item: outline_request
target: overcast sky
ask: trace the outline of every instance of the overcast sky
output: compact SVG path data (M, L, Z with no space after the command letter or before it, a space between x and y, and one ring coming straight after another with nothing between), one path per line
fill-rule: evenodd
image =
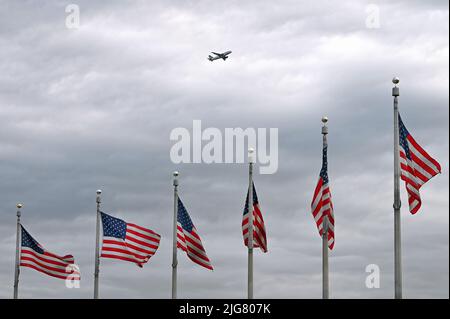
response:
M335 210L336 244L330 255L330 281L332 298L392 298L393 292L393 157L392 76L400 76L400 107L404 123L415 138L442 166L443 171L422 188L423 208L414 216L408 212L405 188L401 184L404 294L407 298L449 298L449 46L449 1L293 1L108 1L24 1L0 0L0 234L0 298L11 298L14 271L16 202L23 202L22 223L43 246L57 254L73 254L82 271L81 289L66 289L64 282L27 268L21 270L19 296L30 298L92 298L95 236L95 190L103 189L102 211L152 229L163 236L158 252L143 269L126 262L102 259L100 271L100 296L104 298L170 298L171 278L172 171L180 170L180 195L197 228L215 270L211 272L197 266L179 251L179 296L189 298L246 298L247 252L242 243L241 222L248 177L246 164L172 164L169 154L173 142L169 140L171 130L180 126L192 130L192 120L201 120L203 127L279 128L279 169L275 175L255 175L255 183L268 234L268 253L255 252L255 298L321 298L321 241L309 208L321 164L321 116L329 116L329 173ZM80 27L73 29L66 28L66 4L77 3L81 11ZM381 288L366 289L366 265L377 264L381 272ZM379 28L367 28L366 21L374 9L369 3L379 5ZM207 61L208 52L233 50L228 61Z

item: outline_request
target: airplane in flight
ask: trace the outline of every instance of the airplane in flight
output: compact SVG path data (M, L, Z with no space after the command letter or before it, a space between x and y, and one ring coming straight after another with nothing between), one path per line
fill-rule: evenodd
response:
M210 55L208 55L208 59L209 61L213 61L219 59L223 59L224 61L229 57L227 56L233 52L231 51L227 51L223 53L210 52L213 53L215 56L214 57Z

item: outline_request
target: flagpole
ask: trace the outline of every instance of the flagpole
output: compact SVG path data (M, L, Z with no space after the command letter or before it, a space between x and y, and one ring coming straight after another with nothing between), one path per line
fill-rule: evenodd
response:
M322 272L323 276L322 289L322 298L325 299L329 299L329 276L328 255L328 237L327 239L328 231L328 218L329 217L325 216L323 221L323 225L322 244Z
M401 206L400 193L400 174L399 151L399 114L398 105L399 89L398 85L400 81L398 77L396 77L391 81L395 84L392 90L392 95L394 98L394 206L393 204L394 212L394 258L395 268L394 266L395 274L395 299L402 299L402 271L401 248L401 221L400 210Z
M96 216L96 237L95 258L94 283L94 299L98 299L99 295L99 269L100 259L99 255L100 237L100 211L101 195L102 191L97 189L96 194L97 211Z
M253 168L253 164L254 160L253 156L254 150L253 148L248 148L249 172L249 176L248 207L249 219L248 224L249 222L248 239L248 299L253 299L253 232L254 234L253 227Z
M21 226L20 221L21 213L20 209L24 206L23 205L19 203L16 205L17 209L17 222L16 243L16 247L15 268L14 289L14 299L18 299L18 286L19 282L20 266L20 246L21 230Z
M179 184L178 180L179 172L175 171L173 174L174 197L174 205L173 228L173 250L172 273L172 299L177 299L177 267L178 263L177 258L177 227L178 205L178 184Z
M329 251L328 244L328 216L325 216L322 223L323 227L322 236L322 278L322 299L329 299L329 270L328 255ZM327 140L328 128L327 126L328 118L323 116L322 120L323 126L322 125L323 144L323 148L327 148Z

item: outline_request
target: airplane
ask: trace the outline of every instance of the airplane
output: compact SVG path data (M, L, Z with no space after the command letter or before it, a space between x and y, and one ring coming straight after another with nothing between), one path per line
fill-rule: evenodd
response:
M231 51L227 51L223 53L210 52L212 53L216 55L217 56L214 56L208 55L208 59L209 61L213 61L219 59L223 59L224 61L229 57L227 56L233 52Z

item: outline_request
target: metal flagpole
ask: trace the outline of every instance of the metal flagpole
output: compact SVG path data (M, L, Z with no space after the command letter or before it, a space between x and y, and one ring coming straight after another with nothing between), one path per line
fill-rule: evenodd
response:
M323 222L322 248L322 271L323 277L322 298L325 299L329 299L329 277L328 256L328 218L329 217L325 216Z
M96 237L95 258L94 283L94 299L98 299L99 291L99 269L100 259L99 255L100 237L100 210L101 196L100 198L102 191L97 189L96 194L97 194L96 199L97 206L96 229Z
M20 203L16 205L17 209L17 224L16 243L16 247L15 268L14 289L14 299L18 299L18 286L19 282L20 266L20 246L21 230L21 226L20 221L21 213L20 209L24 206Z
M394 85L392 92L394 99L394 206L393 204L394 212L394 239L395 283L395 299L402 299L402 272L401 249L401 221L400 210L401 206L400 193L400 174L399 151L399 116L398 105L399 89L398 85L400 81L398 77L395 77L392 81Z
M323 220L322 245L322 273L323 277L322 298L325 299L329 299L329 276L328 253L328 216L325 216ZM323 116L322 120L323 126L322 125L323 143L323 148L327 148L327 140L328 128L327 126L328 118Z
M175 171L173 174L174 197L174 201L173 232L173 250L172 273L172 299L177 299L177 267L178 263L177 258L177 227L178 205L178 180L179 172Z
M248 202L249 223L248 238L248 299L253 299L253 231L253 172L253 164L254 160L253 156L254 150L253 148L248 148L249 172L249 186L248 195L249 193Z

